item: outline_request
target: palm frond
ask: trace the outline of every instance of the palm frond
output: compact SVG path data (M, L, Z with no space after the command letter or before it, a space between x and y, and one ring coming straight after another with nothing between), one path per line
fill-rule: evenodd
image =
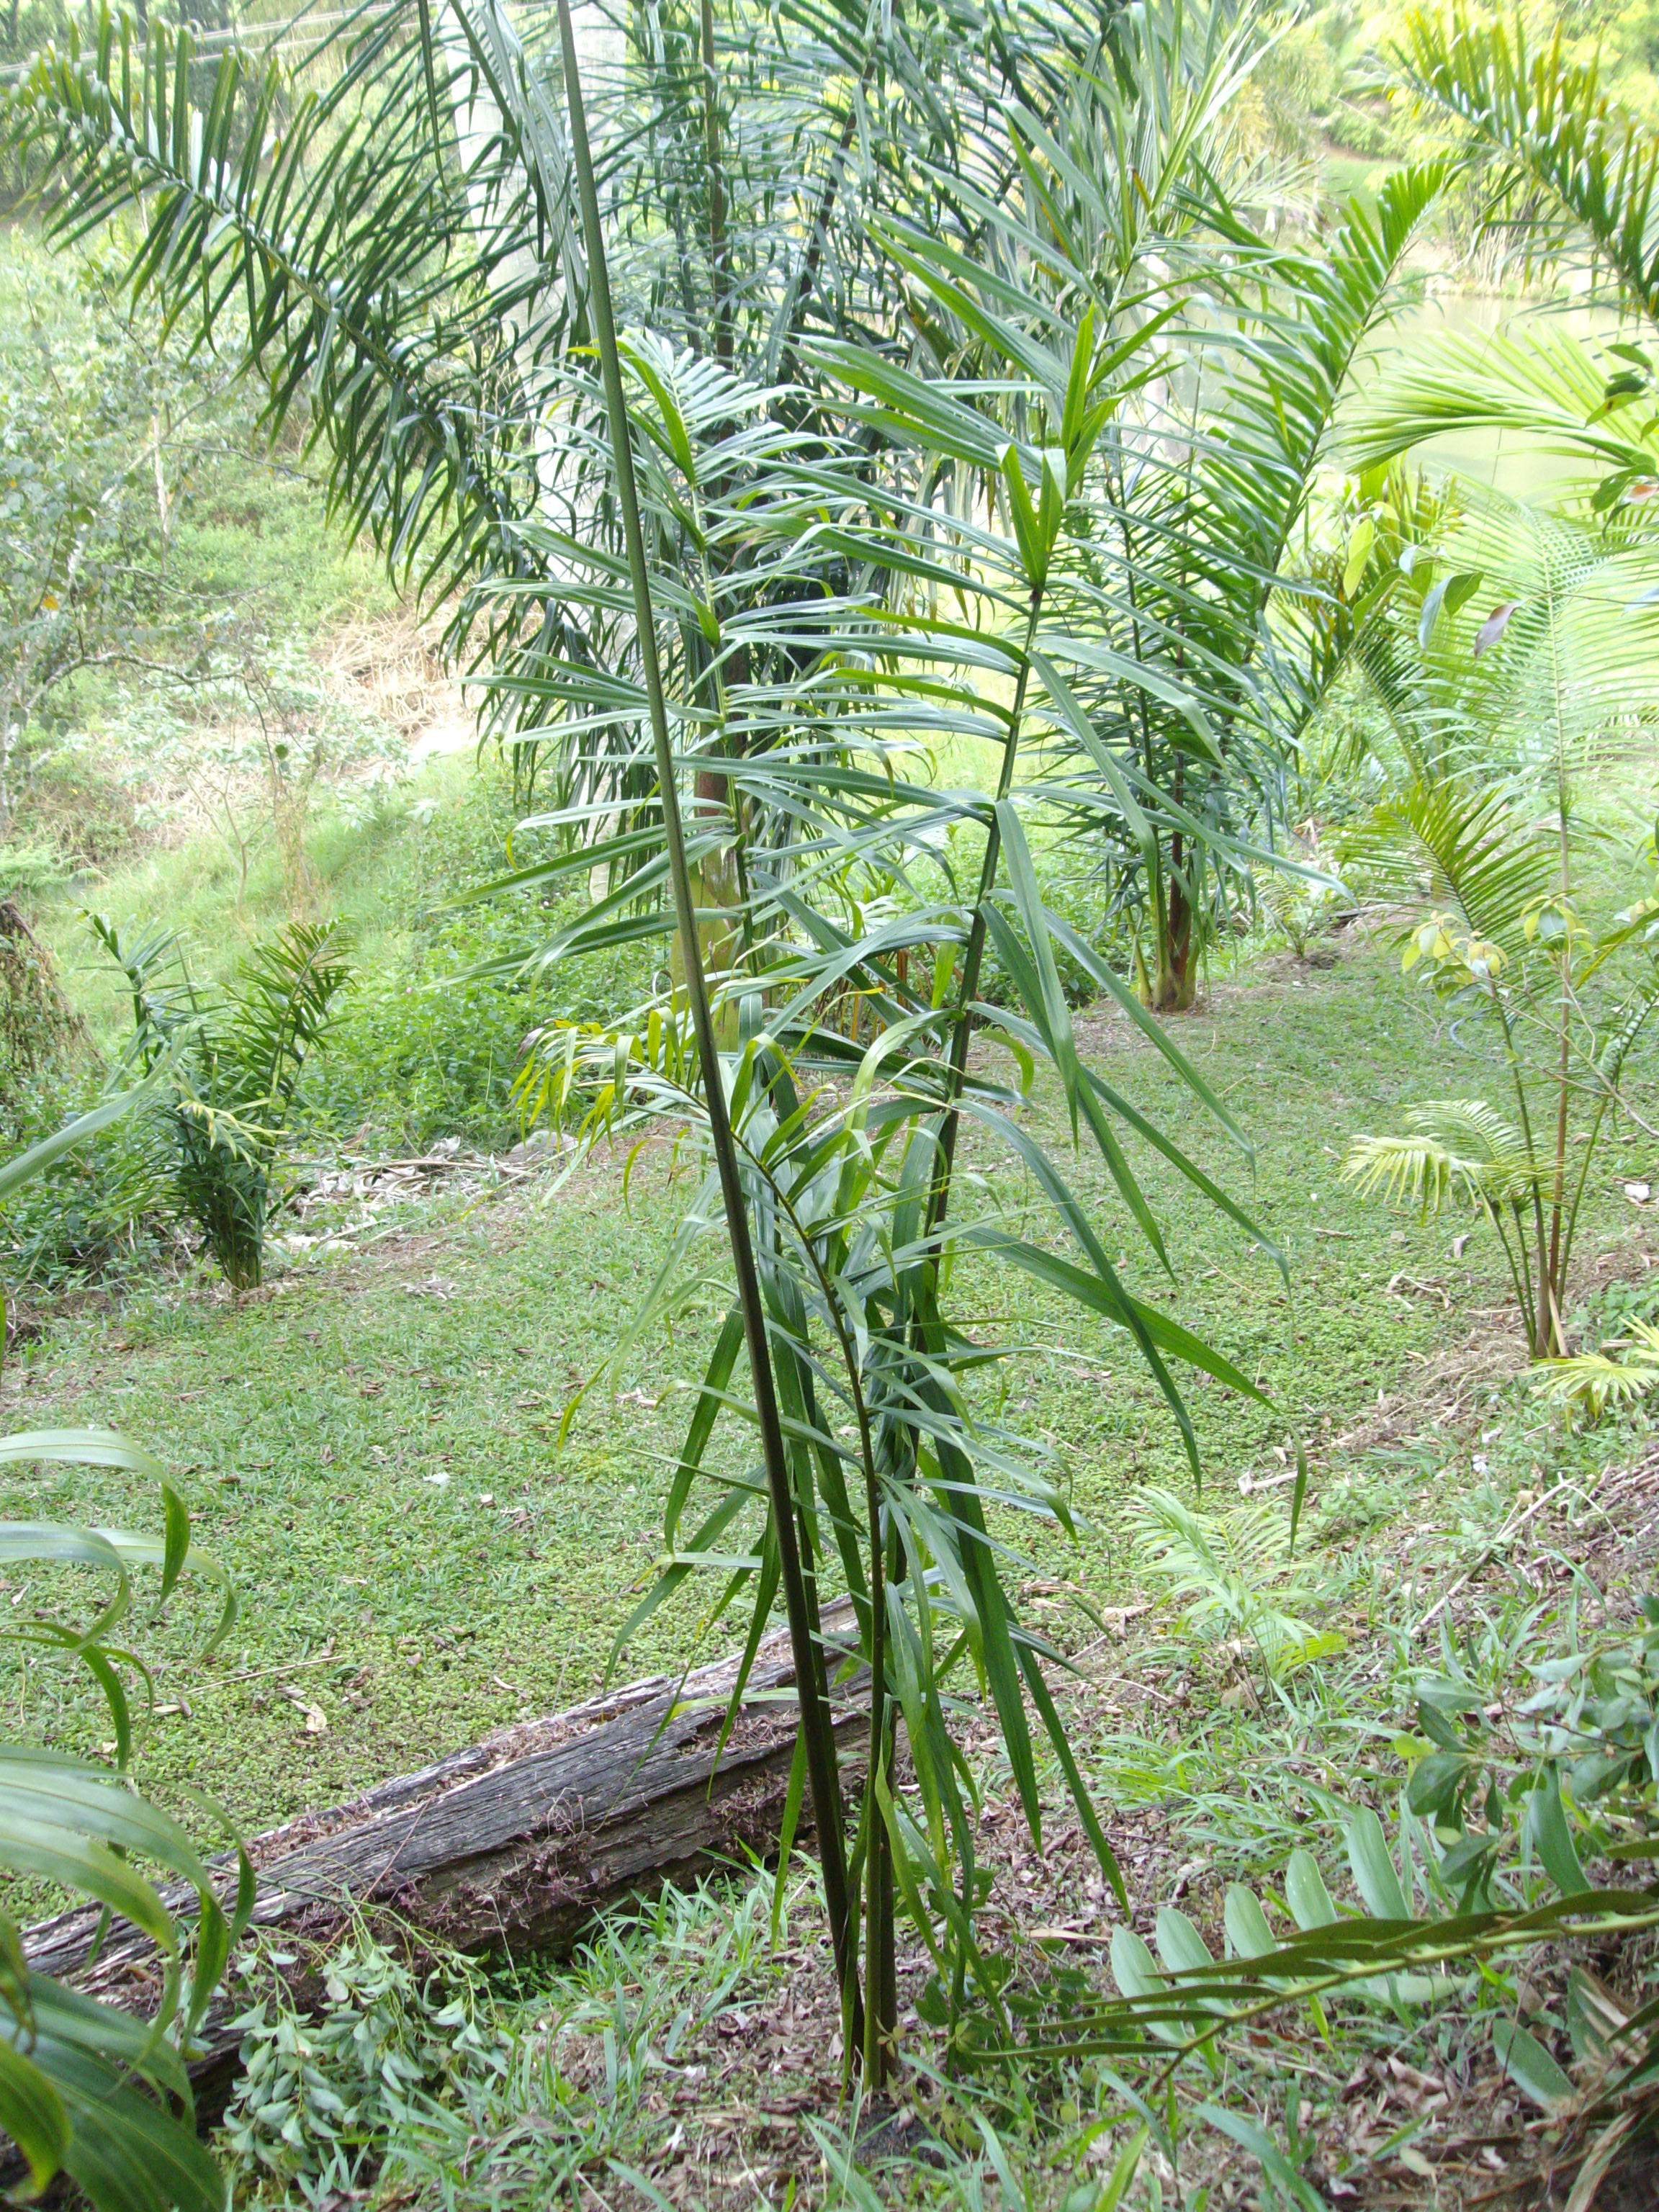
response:
M1343 421L1342 446L1352 465L1363 469L1386 462L1438 435L1508 433L1542 452L1581 461L1601 475L1611 471L1645 482L1659 471L1659 446L1638 410L1620 406L1620 379L1629 365L1609 359L1601 347L1558 326L1544 325L1477 337L1447 331L1416 339L1408 356L1389 362Z
M1292 1608L1309 1604L1314 1594L1305 1575L1288 1559L1282 1521L1265 1505L1245 1505L1223 1514L1193 1507L1167 1490L1150 1486L1139 1494L1133 1522L1138 1557L1143 1569L1182 1608L1182 1628L1206 1640L1232 1635L1255 1644L1273 1679L1280 1680L1335 1644L1318 1642L1309 1620Z
M1487 1207L1532 1194L1539 1176L1522 1133L1483 1101L1449 1099L1427 1102L1407 1108L1408 1135L1354 1137L1342 1173L1364 1195L1382 1194L1390 1201L1415 1203L1424 1213L1438 1212L1449 1197Z
M1474 941L1498 947L1505 958L1516 957L1524 942L1524 922L1528 910L1547 896L1553 879L1553 859L1530 820L1522 817L1504 792L1449 779L1416 781L1378 809L1369 828L1365 852L1370 865L1381 868L1392 858L1402 890L1426 877L1428 896L1433 905L1452 908Z
M1601 92L1596 64L1582 65L1568 59L1562 26L1534 45L1518 12L1509 22L1475 16L1459 5L1446 12L1414 9L1407 13L1395 59L1404 84L1432 112L1465 125L1473 141L1500 164L1491 221L1535 215L1535 194L1546 192L1559 217L1591 243L1629 304L1650 320L1659 317L1659 138ZM1543 258L1560 252L1559 243L1539 235L1534 220L1529 227L1529 251Z
M1592 1425L1611 1408L1621 1409L1650 1396L1659 1386L1659 1328L1639 1321L1632 1321L1629 1339L1620 1346L1541 1362L1531 1377L1533 1390L1547 1401L1566 1408Z
M295 923L258 943L246 957L229 989L223 1052L242 1069L247 1088L241 1103L257 1111L284 1112L289 1105L309 1054L322 1042L337 1013L338 1000L351 978L343 954L344 937L339 925Z

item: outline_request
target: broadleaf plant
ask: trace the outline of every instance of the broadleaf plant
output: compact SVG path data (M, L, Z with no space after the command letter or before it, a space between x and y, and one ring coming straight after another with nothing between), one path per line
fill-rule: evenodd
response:
M14 1917L0 1909L0 2128L16 2148L33 2196L64 2174L97 2212L223 2212L227 2185L198 2136L187 2054L253 1906L254 1872L239 1843L234 1899L228 1911L216 1873L181 1826L132 1787L133 1716L125 1674L136 1669L152 1687L141 1662L111 1638L132 1611L140 1575L158 1570L157 1612L188 1574L216 1588L222 1603L204 1651L221 1643L237 1615L236 1592L222 1566L193 1547L188 1508L150 1455L111 1430L54 1428L0 1437L0 1464L118 1468L153 1480L161 1490L164 1521L160 1535L47 1522L0 1522L0 1560L9 1574L82 1569L105 1578L106 1595L89 1621L18 1607L21 1589L0 1619L0 1638L29 1654L32 1665L51 1656L88 1670L113 1734L114 1765L10 1737L0 1741L0 1864L9 1875L55 1885L142 1930L155 1944L161 1977L154 2013L142 2018L34 1969ZM143 1102L143 1088L117 1096L0 1167L2 1195ZM194 1894L194 1907L181 1911L155 1877L156 1869Z

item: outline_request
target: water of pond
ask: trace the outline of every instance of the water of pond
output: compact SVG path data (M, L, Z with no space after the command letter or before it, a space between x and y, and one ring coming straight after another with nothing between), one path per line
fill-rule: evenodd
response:
M1605 339L1620 335L1620 319L1613 311L1600 307L1547 307L1510 293L1458 290L1431 296L1402 313L1375 349L1378 362L1406 354L1449 331L1477 337L1504 331L1519 337L1529 324L1547 323L1578 337ZM1449 435L1434 440L1419 448L1419 457L1429 465L1489 485L1514 498L1532 499L1547 495L1552 487L1581 471L1565 458L1540 452L1535 443L1512 434L1493 431Z

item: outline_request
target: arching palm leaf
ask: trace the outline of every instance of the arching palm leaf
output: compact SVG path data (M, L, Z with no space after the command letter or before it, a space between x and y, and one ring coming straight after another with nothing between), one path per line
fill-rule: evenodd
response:
M1589 240L1629 304L1650 320L1659 315L1659 141L1645 125L1619 109L1601 89L1596 67L1568 60L1560 27L1548 39L1534 43L1518 15L1510 21L1489 21L1457 7L1446 13L1414 9L1407 15L1396 58L1405 85L1437 114L1467 125L1472 141L1497 163L1492 222L1517 217L1524 253L1533 261L1557 259L1575 237ZM1547 192L1557 224L1539 223L1534 194Z

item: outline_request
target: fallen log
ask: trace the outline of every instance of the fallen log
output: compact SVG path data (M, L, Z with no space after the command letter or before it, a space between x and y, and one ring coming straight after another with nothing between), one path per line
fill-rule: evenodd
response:
M258 1878L254 1923L325 1942L354 1908L381 1901L434 1940L463 1951L568 1951L599 1911L624 1898L668 1883L685 1883L746 1851L763 1854L777 1840L795 1735L794 1673L786 1632L763 1640L728 1738L719 1741L739 1662L732 1657L678 1679L654 1676L541 1721L521 1723L331 1810L303 1816L252 1839L247 1847ZM99 1912L79 1907L30 1928L24 1946L31 1966L132 2011L145 2012L160 1991L160 1964L149 1940L119 1923L93 1956ZM230 2078L237 2039L229 2027L243 2000L223 1991L208 2017L192 2072L210 2093ZM833 1694L837 1736L848 1753L861 1751L867 1722L867 1677L855 1677ZM849 1631L845 1606L826 1613L825 1633L832 1646ZM166 1893L175 1910L185 1910L195 1894L186 1887ZM234 1862L221 1860L227 1902L234 1888Z

